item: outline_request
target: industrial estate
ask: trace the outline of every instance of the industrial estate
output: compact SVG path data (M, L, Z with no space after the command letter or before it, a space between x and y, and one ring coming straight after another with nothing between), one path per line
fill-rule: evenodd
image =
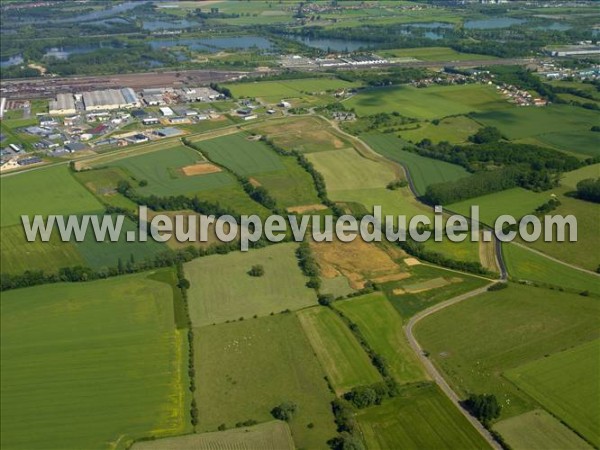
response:
M600 447L600 17L595 1L405 1L377 0L44 1L7 0L0 3L0 449L68 449L201 450L592 449ZM464 234L483 236L501 215L537 220L554 237L562 235L551 215L576 219L576 242L484 239L368 242L362 239L314 238L314 221L301 230L302 243L285 231L278 242L260 237L245 251L219 238L220 217L258 216L263 222L277 214L296 224L310 217L368 219L377 205L385 215L465 220ZM122 219L122 235L112 241L97 239L91 229L68 241L55 228L47 239L27 240L24 222L36 215L45 220L68 217L76 229L85 217ZM183 216L205 219L207 242L128 238L155 221ZM479 206L479 218L471 218L471 206ZM518 225L506 225L500 232L517 231Z

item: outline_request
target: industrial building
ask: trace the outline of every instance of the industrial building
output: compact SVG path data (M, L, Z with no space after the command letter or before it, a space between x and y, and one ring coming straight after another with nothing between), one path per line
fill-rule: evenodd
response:
M76 113L75 100L73 94L57 94L56 99L51 100L49 106L49 115L72 115Z
M136 94L131 88L125 88L121 89L112 89L97 91L84 92L82 96L84 107L86 111L96 111L139 107L140 103Z

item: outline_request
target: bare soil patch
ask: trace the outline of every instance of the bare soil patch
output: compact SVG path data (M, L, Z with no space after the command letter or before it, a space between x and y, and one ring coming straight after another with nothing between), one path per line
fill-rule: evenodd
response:
M221 168L213 164L206 162L199 163L181 168L182 173L186 176L205 175L203 174L217 173L222 171Z
M307 212L324 210L328 208L324 205L320 204L311 204L309 205L305 205L295 206L287 208L287 211L291 213L295 213L300 214Z

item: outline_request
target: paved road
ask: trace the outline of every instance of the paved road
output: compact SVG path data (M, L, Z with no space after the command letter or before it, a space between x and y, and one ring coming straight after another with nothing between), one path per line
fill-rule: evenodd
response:
M416 353L429 375L446 395L484 438L489 443L492 448L501 450L502 448L494 439L487 429L476 419L467 412L460 404L460 399L448 384L429 358L425 355L422 348L414 336L413 331L414 326L422 319L445 308L456 304L467 299L483 293L487 290L487 288L497 282L494 282L481 288L474 290L433 306L413 316L404 327L404 331L411 347Z

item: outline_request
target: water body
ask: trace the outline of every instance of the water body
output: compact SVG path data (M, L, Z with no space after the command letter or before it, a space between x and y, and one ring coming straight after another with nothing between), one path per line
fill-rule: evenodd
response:
M407 27L422 28L453 28L454 25L449 23L443 22L420 22L418 23L414 23L406 24Z
M163 39L150 41L149 44L153 49L167 48L179 46L184 46L196 51L213 52L215 53L223 50L240 49L249 49L255 47L261 50L268 50L273 47L272 43L267 39L259 36L238 36L238 37L206 38Z
M505 28L509 27L513 25L517 25L526 22L524 19L520 19L507 17L498 17L494 18L485 19L477 20L469 20L464 23L464 28L469 29L490 29Z
M326 51L330 50L340 52L352 52L362 48L367 49L371 49L376 47L375 43L363 41L327 38L312 38L304 36L286 36L289 38L295 40L304 44L304 45Z
M43 56L44 58L53 57L57 59L64 60L68 59L72 55L90 53L97 50L101 48L117 48L108 44L101 44L97 45L87 45L64 47L56 47L50 48L46 50Z
M185 20L177 21L164 21L160 20L148 21L144 21L142 27L143 29L151 31L164 30L171 30L191 28L195 28L199 27L199 23L191 21Z
M70 18L58 20L58 22L83 22L104 19L112 16L117 15L123 12L128 11L138 6L148 3L147 1L127 1L106 9L84 13Z
M19 54L3 60L0 60L0 67L5 68L3 67L8 67L21 64L25 61L24 60L21 54Z

